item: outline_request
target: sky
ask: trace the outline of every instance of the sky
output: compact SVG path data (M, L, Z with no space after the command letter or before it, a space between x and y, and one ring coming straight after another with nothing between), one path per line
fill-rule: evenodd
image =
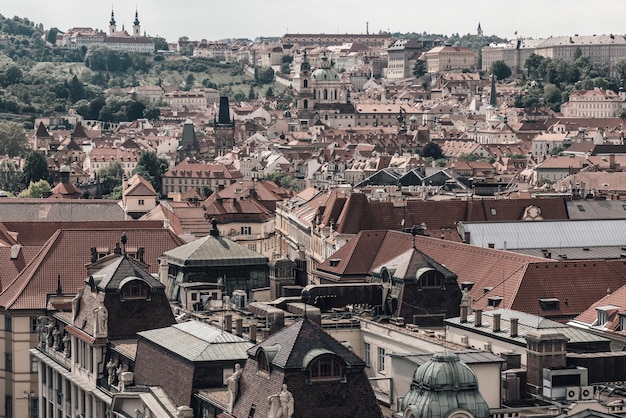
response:
M130 33L136 9L139 14L141 30L149 36L159 36L173 42L186 35L190 40L240 38L254 39L259 36L281 36L287 33L360 33L385 31L405 33L411 32L449 35L475 33L479 22L485 34L510 39L519 36L537 38L562 35L625 34L626 0L526 0L522 1L464 0L431 1L417 0L372 1L358 0L139 0L132 2L109 3L89 0L63 0L58 2L46 0L1 0L0 14L9 18L16 16L43 24L45 30L54 27L63 31L75 27L88 27L107 31L112 9L115 14L118 30L123 26Z

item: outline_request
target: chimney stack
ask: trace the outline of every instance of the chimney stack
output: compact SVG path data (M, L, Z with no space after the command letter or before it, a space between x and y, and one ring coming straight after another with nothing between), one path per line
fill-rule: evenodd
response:
M228 315L224 315L224 331L231 333L232 331L232 314L226 314Z
M468 310L468 306L462 305L460 307L460 321L461 323L465 323L467 322Z
M236 335L241 337L243 334L243 319L241 318L236 318L235 321L235 330Z
M500 330L501 314L497 313L494 313L493 316L493 332L499 332Z
M482 325L482 309L476 309L474 310L475 320L475 327L481 327Z
M517 337L518 335L518 318L510 318L510 336L513 337Z
M249 325L249 338L251 342L256 343L256 341L257 325L253 323Z

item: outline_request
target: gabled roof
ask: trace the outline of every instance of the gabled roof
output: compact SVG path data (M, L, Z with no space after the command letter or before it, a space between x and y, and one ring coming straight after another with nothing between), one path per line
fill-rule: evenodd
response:
M255 357L259 349L263 349L267 352L276 353L271 360L271 364L284 370L290 369L301 370L306 366L305 361L308 354L315 350L322 350L335 354L344 360L348 367L364 367L365 363L349 349L329 335L323 329L308 318L302 318L297 320L291 325L284 328L248 350L248 357Z
M10 283L6 283L0 297L0 305L6 309L46 309L47 295L57 293L57 277L60 277L62 290L66 294L71 294L84 287L85 273L85 265L89 263L91 258L90 248L95 247L111 253L124 231L133 246L143 246L145 250L145 261L149 266L149 273L157 273L159 266L158 258L167 250L182 244L181 240L166 229L137 229L125 230L123 223L115 228L107 229L59 230L53 234L35 257Z
M191 362L209 362L235 360L241 360L247 358L246 351L253 345L248 340L199 321L188 321L165 328L145 331L138 333L140 339L144 339L166 350Z
M139 174L134 174L128 181L128 185L124 192L124 196L158 196L154 188L150 182L149 182Z

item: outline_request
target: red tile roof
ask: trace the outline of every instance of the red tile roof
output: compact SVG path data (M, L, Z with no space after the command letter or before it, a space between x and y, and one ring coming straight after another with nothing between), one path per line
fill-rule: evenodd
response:
M91 260L90 247L113 249L123 233L127 234L129 246L145 248L145 262L150 265L149 273L157 273L159 266L158 258L164 252L184 244L182 240L166 229L128 229L118 224L117 228L105 229L59 230L53 234L37 255L13 280L9 280L0 296L0 305L6 309L45 309L47 301L47 294L56 293L58 276L64 293L73 293L83 286L86 275L85 265Z

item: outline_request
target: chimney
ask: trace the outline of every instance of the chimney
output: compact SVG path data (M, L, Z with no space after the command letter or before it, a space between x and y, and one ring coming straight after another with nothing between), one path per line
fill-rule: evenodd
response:
M242 329L243 331L243 319L241 318L236 318L235 321L235 333L236 335L241 337L243 334Z
M119 255L123 254L122 253L121 248L119 242L116 242L114 250L114 254Z
M461 307L460 305L460 321L461 323L465 323L467 322L468 310L468 306L466 306L462 305Z
M501 314L497 313L494 313L493 316L493 332L499 332L500 330Z
M249 338L251 342L256 343L256 337L257 329L257 325L253 323L254 324L250 324L249 329Z
M518 335L518 318L510 318L510 336L513 337L517 337Z
M481 327L482 325L482 309L476 309L474 310L475 320L475 327Z
M232 314L226 314L228 315L224 315L224 331L231 333L232 331Z

